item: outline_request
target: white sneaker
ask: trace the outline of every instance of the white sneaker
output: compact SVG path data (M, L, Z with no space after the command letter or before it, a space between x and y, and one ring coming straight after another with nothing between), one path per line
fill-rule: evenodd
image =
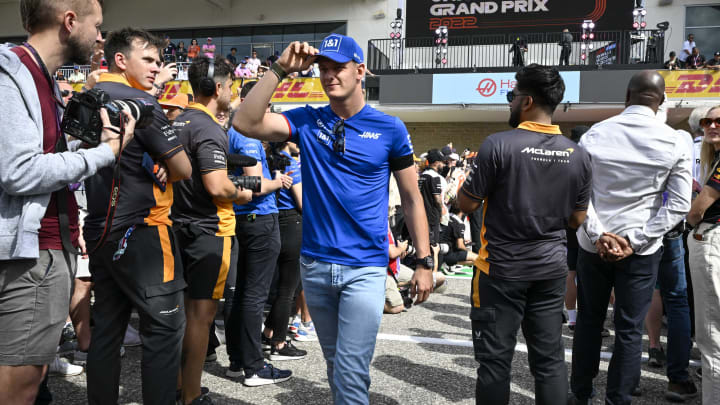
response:
M56 356L52 363L49 366L49 375L66 376L72 376L81 374L84 370L82 366L72 365L67 359Z
M124 338L123 345L130 347L143 345L138 331L128 324L125 334Z
M318 340L314 325L312 321L305 323L301 321L297 331L293 336L293 339L296 341L306 342L307 341L314 341Z

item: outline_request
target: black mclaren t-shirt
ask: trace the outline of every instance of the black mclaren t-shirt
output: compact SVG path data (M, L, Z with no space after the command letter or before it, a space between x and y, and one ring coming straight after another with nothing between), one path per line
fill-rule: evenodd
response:
M482 230L482 247L474 266L490 276L513 281L528 281L559 278L567 275L566 248L566 229L572 212L587 210L591 189L592 177L590 155L576 144L560 134L558 126L524 122L516 129L491 135L481 146L470 174L462 188L465 195L477 202L485 199Z
M151 125L143 129L135 129L133 138L123 150L120 161L120 188L117 207L110 232L122 231L133 225L145 224L150 225L171 225L169 213L173 200L173 191L172 184L167 184L165 192L155 183L151 174L143 165L143 157L146 152L155 162L167 159L182 151L183 147L168 121L156 99L145 92L134 88L120 75L104 73L95 87L108 93L111 100L126 99L142 99L154 106L154 118ZM99 170L94 176L85 180L86 192L89 212L84 223L83 234L86 240L99 240L105 227L113 180L113 166Z
M235 236L235 216L232 203L217 201L212 198L205 188L202 179L202 175L218 170L227 171L226 157L228 152L228 137L215 118L206 107L200 104L193 103L175 120L173 125L190 158L192 166L192 175L190 179L175 183L175 193L171 216L174 223L195 224L208 233L218 236Z

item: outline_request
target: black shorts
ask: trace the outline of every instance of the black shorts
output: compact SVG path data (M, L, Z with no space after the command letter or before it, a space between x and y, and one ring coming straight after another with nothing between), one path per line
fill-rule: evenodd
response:
M189 299L222 299L229 270L237 266L238 252L238 246L235 236L217 236L204 232L194 225L183 224L174 227L181 253L185 279L188 285L186 292Z
M465 250L454 250L456 251L451 251L447 253L443 256L443 260L447 265L452 266L460 262L463 262L467 260L468 252Z
M433 225L429 225L429 231L430 245L436 245L439 243L440 239L440 224L437 224Z

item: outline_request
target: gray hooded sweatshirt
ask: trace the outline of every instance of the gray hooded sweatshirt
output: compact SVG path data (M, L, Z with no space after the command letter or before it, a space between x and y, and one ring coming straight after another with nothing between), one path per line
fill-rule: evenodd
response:
M96 173L98 169L114 164L115 157L110 147L104 143L94 148L71 151L80 147L78 141L68 143L69 152L43 154L43 125L41 108L34 81L29 70L11 50L12 44L0 45L0 261L39 257L38 235L41 220L44 216L52 193L72 183L79 182Z

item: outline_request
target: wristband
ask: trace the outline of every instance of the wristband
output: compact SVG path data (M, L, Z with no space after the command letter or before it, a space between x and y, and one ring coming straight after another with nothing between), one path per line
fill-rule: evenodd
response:
M279 81L281 81L289 74L276 62L275 62L270 66L270 71L275 74Z

